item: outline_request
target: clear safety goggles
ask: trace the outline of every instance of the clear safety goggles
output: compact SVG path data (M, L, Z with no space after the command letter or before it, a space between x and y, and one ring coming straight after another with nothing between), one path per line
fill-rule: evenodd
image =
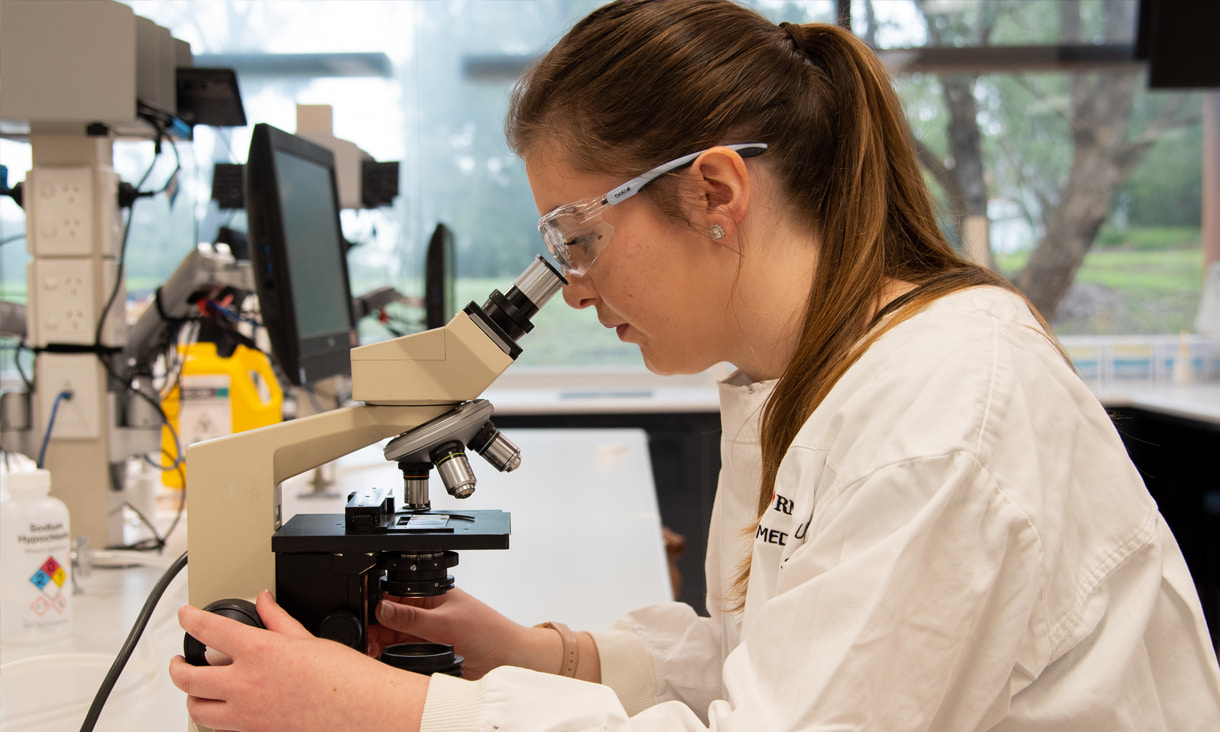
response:
M611 190L603 196L560 206L547 213L539 220L538 227L548 251L560 266L565 277L580 276L586 273L609 241L614 229L602 219L603 210L622 202L633 196L657 178L691 163L707 150L701 150L681 157L652 169ZM744 157L752 157L763 153L767 147L765 143L724 145Z

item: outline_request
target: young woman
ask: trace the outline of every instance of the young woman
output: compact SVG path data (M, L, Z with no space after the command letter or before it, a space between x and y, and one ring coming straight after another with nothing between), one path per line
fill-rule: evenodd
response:
M193 668L176 658L170 670L197 721L220 729L633 730L1220 730L1220 673L1186 564L1104 412L1024 298L997 275L958 259L938 229L895 95L879 60L848 33L833 26L775 24L726 0L622 0L599 9L578 24L522 79L506 127L526 166L545 242L571 280L563 293L570 306L595 308L600 322L639 347L650 370L690 374L727 361L739 370L722 384L723 462L706 562L710 618L676 602L632 612L607 631L573 634L564 627L519 627L459 590L425 603L385 600L378 609L380 643L417 638L453 644L466 661L466 679L415 677L309 635L264 594L258 606L271 631L253 630L186 607L179 616L187 632L236 659L230 667Z

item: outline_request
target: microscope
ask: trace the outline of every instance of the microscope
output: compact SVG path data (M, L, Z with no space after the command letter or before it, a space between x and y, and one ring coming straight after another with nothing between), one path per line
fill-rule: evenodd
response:
M365 651L376 605L384 594L402 597L440 596L454 585L446 570L457 564L457 550L508 548L510 516L503 511L433 511L429 500L429 477L434 466L449 494L461 499L472 494L476 481L465 451L475 451L502 472L519 466L520 452L491 423L492 405L478 397L522 352L516 341L532 328L531 317L567 282L539 255L504 294L494 290L482 307L472 302L443 327L351 350L353 398L364 403L199 443L187 448L188 521L189 597L191 604L255 625L259 620L249 600L266 587L283 607L313 633ZM370 487L351 492L343 514L300 514L282 521L280 492L282 481L389 437L383 454L400 468L404 481L401 507L390 489ZM434 649L420 646L387 651L385 662L428 672ZM195 664L208 663L208 650L188 635L184 655ZM452 649L439 648L446 670L454 673Z
M327 514L297 514L271 537L276 558L277 602L316 635L367 651L367 626L376 622L374 611L383 594L401 597L439 596L454 586L454 579L446 571L458 563L457 549L508 549L510 525L509 513L493 510L445 512L431 510L428 475L434 465L448 493L458 499L472 495L476 480L465 454L465 447L483 456L497 469L508 473L520 464L519 450L498 431L490 420L492 405L485 400L471 401L390 441L383 450L386 459L397 463L405 481L402 510L396 510L394 492L386 488L366 488L350 493L342 520ZM432 644L406 644L385 649L381 657L386 663L410 670L425 671L437 655L450 659L445 667L460 673L461 656L453 656L451 647Z

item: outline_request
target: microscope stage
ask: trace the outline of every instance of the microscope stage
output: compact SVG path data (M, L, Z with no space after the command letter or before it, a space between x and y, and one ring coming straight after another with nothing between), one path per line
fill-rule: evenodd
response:
M473 511L432 511L425 513L402 512L395 514L388 527L369 533L347 533L344 514L297 514L272 535L272 550L277 553L305 553L324 552L338 554L353 552L410 552L477 549L505 549L509 547L510 513L496 510L477 510Z

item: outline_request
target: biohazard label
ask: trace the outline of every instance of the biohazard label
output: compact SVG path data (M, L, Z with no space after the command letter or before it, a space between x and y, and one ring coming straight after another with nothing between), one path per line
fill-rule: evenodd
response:
M232 411L230 399L230 378L224 375L193 375L183 377L181 388L181 409L179 417L179 438L184 446L232 433Z

